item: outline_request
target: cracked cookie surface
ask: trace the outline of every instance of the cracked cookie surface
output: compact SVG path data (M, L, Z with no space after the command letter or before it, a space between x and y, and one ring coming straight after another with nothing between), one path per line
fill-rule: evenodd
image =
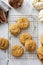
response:
M17 23L13 24L12 24L9 29L11 34L14 34L12 35L17 36L20 32L20 28L19 28Z
M37 55L41 62L43 63L43 46L40 46L37 50Z
M22 33L20 36L20 41L24 46L25 44L25 42L30 39L32 39L32 36L30 34L26 33Z
M0 38L0 49L5 50L9 47L9 41L8 40L4 38Z
M29 40L27 41L26 41L25 45L25 49L29 52L33 52L36 48L36 42L33 40Z
M20 29L26 29L30 26L30 22L27 18L23 17L22 17L18 19L18 24Z
M11 50L11 54L15 57L19 57L23 55L24 51L25 50L21 47L22 46L16 45L12 47Z

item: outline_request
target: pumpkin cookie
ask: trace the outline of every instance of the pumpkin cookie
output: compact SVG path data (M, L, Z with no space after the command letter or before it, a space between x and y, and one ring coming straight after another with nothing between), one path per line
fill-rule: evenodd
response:
M36 48L36 42L33 40L29 40L27 41L26 41L25 45L25 49L30 52L33 52Z
M30 22L27 18L23 17L18 19L18 24L20 29L25 29L29 27L30 26Z
M22 46L16 45L12 47L11 50L11 54L15 57L19 57L23 55L24 51L25 50L21 47Z
M43 46L43 33L41 36L41 43Z
M9 0L9 4L14 8L16 8L21 7L21 6L23 2L23 0Z
M17 23L16 23L10 26L10 33L14 35L15 36L17 36L20 32L20 28L19 28Z
M20 41L24 46L26 41L27 40L32 39L32 36L30 34L26 33L22 33L20 36Z
M43 64L43 46L40 46L37 51L37 55L38 57L41 61Z
M7 39L1 38L0 39L0 49L5 50L9 47L9 41Z

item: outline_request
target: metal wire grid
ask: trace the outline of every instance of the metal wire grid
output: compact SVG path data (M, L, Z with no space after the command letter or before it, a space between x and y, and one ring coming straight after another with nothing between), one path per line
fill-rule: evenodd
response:
M12 15L9 17L9 21L10 21L8 25L8 29L13 23L16 23L18 18L23 17L25 17L29 19L30 21L30 27L28 29L24 30L22 30L20 34L16 37L13 36L13 34L12 36L8 30L8 35L10 43L10 46L8 52L8 58L12 59L16 58L14 57L10 54L10 50L12 46L18 44L16 45L21 45L24 49L24 55L18 59L26 59L31 58L32 59L36 58L37 54L36 56L36 51L38 47L38 20L37 16L33 15ZM35 41L36 41L37 45L36 50L34 52L30 53L26 51L25 50L24 46L20 43L19 37L21 33L22 33L25 32L30 33Z

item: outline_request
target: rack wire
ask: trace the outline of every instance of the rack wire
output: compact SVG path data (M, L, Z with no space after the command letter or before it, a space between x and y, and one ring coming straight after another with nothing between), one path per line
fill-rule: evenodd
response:
M10 23L9 21L8 26L8 28L13 24L17 22L18 18L23 17L25 17L29 19L30 23L30 27L28 29L24 30L22 30L20 34L16 37L13 36L13 34L12 36L8 30L8 35L10 43L10 46L8 52L8 56L10 59L14 59L16 57L14 57L10 54L10 50L12 46L18 44L16 45L21 45L24 49L24 55L18 59L26 59L30 58L33 59L37 57L36 51L38 47L38 17L35 15L11 15L9 18ZM37 44L36 49L34 52L30 53L26 51L25 50L24 46L20 43L19 37L21 33L24 33L22 32L26 32L31 34L33 38L36 42L36 46Z

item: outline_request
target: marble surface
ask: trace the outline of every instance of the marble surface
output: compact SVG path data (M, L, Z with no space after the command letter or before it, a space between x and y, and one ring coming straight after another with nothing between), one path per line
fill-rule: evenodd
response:
M33 64L38 65L42 65L42 63L37 59L39 58L33 59L8 59L6 51L7 52L9 50L5 51L0 50L0 65L21 65L19 64L24 65L35 65ZM39 11L36 10L32 5L33 0L24 0L23 4L21 8L17 9L16 10L12 8L10 12L9 13L9 17L12 15L37 15L38 16ZM8 38L8 24L5 23L5 24L0 25L0 37ZM38 39L40 40L40 36L43 32L43 24L42 23L38 21ZM8 0L2 0L5 2L9 5L8 2ZM40 41L39 42L39 47L40 45ZM6 53L6 54L5 55L5 53Z

